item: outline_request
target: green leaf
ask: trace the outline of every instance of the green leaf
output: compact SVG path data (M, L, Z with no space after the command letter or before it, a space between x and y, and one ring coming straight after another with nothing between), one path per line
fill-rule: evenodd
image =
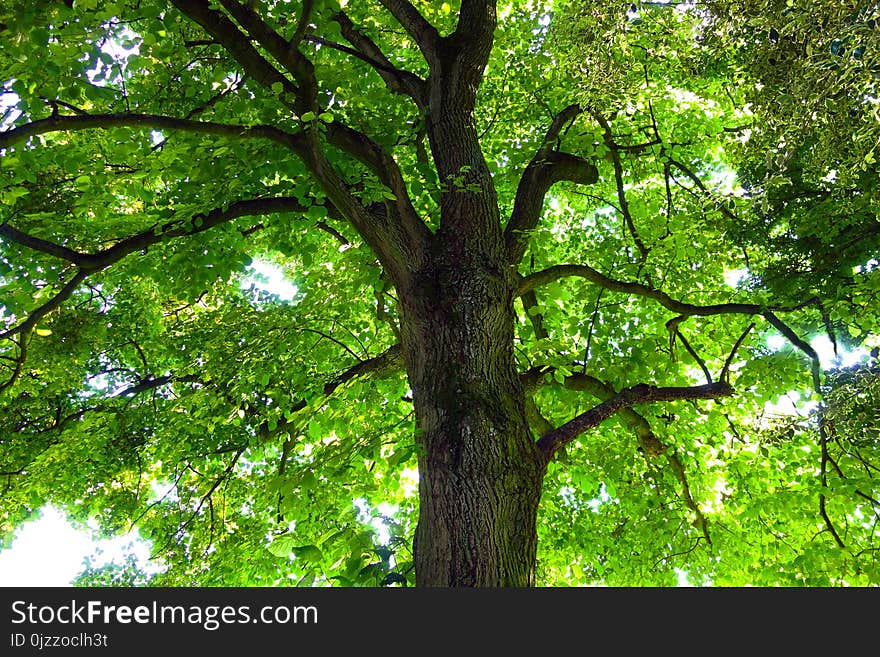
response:
M304 545L291 548L292 553L300 560L310 563L320 563L323 559L323 554L317 546L313 545Z

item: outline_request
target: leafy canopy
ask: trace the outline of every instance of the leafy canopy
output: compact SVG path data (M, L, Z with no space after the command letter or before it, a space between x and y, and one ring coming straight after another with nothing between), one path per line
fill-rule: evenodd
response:
M429 229L437 228L440 195L466 178L439 179L428 155L423 117L406 92L406 75L428 75L418 47L381 3L257 1L249 7L314 67L318 110L300 107L288 79L242 63L252 56L283 64L284 54L256 36L235 52L191 17L201 6L248 30L235 2L45 1L0 3L3 131L0 135L0 367L1 528L5 536L49 501L80 522L95 520L108 535L137 527L164 570L148 581L164 585L389 585L410 583L418 479L411 398L397 348L397 293L376 256L314 177L298 145L303 134L321 140L329 164L365 207L409 200ZM877 585L877 521L880 517L876 357L824 372L813 342L821 336L839 350L878 347L878 158L878 10L873 4L787 1L701 3L498 2L499 23L474 118L504 218L511 215L523 173L555 124L555 147L596 164L596 184L560 183L549 191L523 261L516 347L535 438L639 382L684 387L729 380L735 395L718 400L643 404L622 411L572 443L550 464L540 508L539 584L670 585L684 573L696 584ZM444 35L455 29L460 3L415 2L414 7ZM133 562L85 573L81 582L107 584L146 581ZM265 262L281 271L296 291L286 300L259 282L252 266ZM362 137L396 160L402 182L351 145ZM800 398L799 414L774 415L772 403Z

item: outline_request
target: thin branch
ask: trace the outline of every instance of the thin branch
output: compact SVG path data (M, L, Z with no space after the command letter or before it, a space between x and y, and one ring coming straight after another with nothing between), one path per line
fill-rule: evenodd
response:
M793 344L810 358L813 383L814 388L818 393L821 381L819 357L815 350L780 319L774 312L790 312L816 303L815 297L794 307L774 307L770 309L759 304L741 303L727 303L703 305L696 305L675 300L663 291L640 283L619 281L608 277L589 266L562 264L523 277L516 292L517 296L521 296L538 286L546 284L567 276L582 277L611 291L627 293L652 299L658 302L664 307L685 316L711 316L725 314L761 315Z
M583 360L582 373L586 375L587 364L589 360L591 349L593 336L600 307L601 299L606 288L600 288L597 294L587 334Z
M363 359L359 356L349 347L344 343L328 334L322 331L312 328L304 327L298 330L305 332L313 333L336 344L342 348L359 362L363 362Z
M611 155L618 199L618 204L629 232L640 254L643 264L647 259L649 251L639 235L630 211L623 177L624 173L620 153L620 147L615 141L609 122L600 114L592 110L588 110L590 114L599 124L603 130L603 140Z
M60 131L73 132L92 129L107 129L119 127L140 127L148 129L167 129L222 136L236 139L245 138L253 138L266 139L282 145L301 155L304 151L305 145L301 134L290 133L273 126L266 125L246 126L205 121L199 121L154 114L118 113L117 114L67 115L55 115L0 132L0 149L5 149L35 136Z
M733 388L724 381L692 387L658 387L645 384L640 384L623 390L619 393L576 417L538 440L537 446L548 462L560 448L569 443L586 431L600 424L605 420L622 409L645 403L694 399L711 399L733 395Z
M735 303L714 304L702 306L683 302L674 299L660 290L640 283L620 281L609 277L586 265L560 264L523 277L516 293L519 296L530 290L566 277L577 277L584 278L610 291L626 293L653 299L668 309L683 315L691 316L698 315L703 316L730 313L738 313L751 315L763 313L764 307L757 304Z
M27 349L30 336L30 330L24 330L21 334L17 343L19 354L14 360L14 364L11 375L4 383L0 384L0 392L14 384L20 375L27 357Z
M723 366L721 373L719 375L719 380L724 381L728 381L728 375L729 369L738 350L748 335L756 325L751 322L744 332L743 332L734 345Z
M399 345L394 345L375 357L363 360L348 368L327 382L322 389L323 396L328 397L355 379L368 376L381 379L392 375L400 371L403 366L402 354ZM258 429L259 434L263 440L268 440L281 433L289 433L299 422L295 415L310 405L308 401L301 399L296 403L285 413L285 417L278 420L274 428L270 430L268 422L263 422Z
M375 42L357 29L345 12L339 12L335 18L340 27L342 35L356 48L352 49L323 39L315 39L315 41L349 54L358 58L367 63L377 71L392 92L405 94L411 97L420 109L424 111L427 105L426 91L427 92L426 82L413 73L395 67Z
M73 277L52 298L37 308L30 312L28 316L19 324L4 331L0 332L0 339L10 338L16 335L30 332L37 324L41 319L51 312L60 307L63 302L69 298L85 279L89 272L80 268Z
M827 466L829 459L829 455L827 445L827 434L824 421L819 421L819 428L821 452L820 473L820 479L822 490L819 495L819 505L820 513L828 529L839 548L845 548L845 545L835 528L826 508L826 496L824 491L828 488L827 477Z
M701 531L708 544L712 544L711 538L708 529L708 521L691 494L686 472L684 467L677 455L673 453L667 455L667 459L675 474L682 486L682 491L686 504L696 516L696 523Z
M713 382L711 374L704 362L692 347L681 332L677 325L674 330L674 336L677 336L681 341L683 345L688 352L694 359L702 370L706 379L707 383L711 384Z

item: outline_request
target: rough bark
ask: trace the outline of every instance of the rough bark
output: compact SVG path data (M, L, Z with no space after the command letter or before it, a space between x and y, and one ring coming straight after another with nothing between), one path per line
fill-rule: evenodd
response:
M456 32L441 38L408 2L383 2L421 48L430 67L425 123L431 152L443 189L440 205L440 228L431 237L426 258L405 281L396 281L401 301L401 345L414 401L419 452L420 518L414 542L416 578L418 586L527 586L534 583L537 543L536 520L545 463L527 426L524 394L513 358L514 318L513 300L519 282L508 258L494 185L479 144L474 119L475 98L491 49L496 16L494 2L464 0Z
M524 394L513 361L513 280L508 280L499 266L485 263L484 255L463 249L462 240L438 236L434 259L403 298L402 346L415 406L420 480L420 518L414 542L416 577L418 586L528 586L533 584L537 544L536 521L544 466L526 422Z

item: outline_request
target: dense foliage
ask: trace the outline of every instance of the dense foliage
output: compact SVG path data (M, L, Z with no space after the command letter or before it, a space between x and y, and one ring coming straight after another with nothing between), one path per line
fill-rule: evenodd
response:
M443 195L470 191L468 171L439 175L411 87L432 73L395 7L414 9L443 35L455 29L463 3L105 0L0 2L0 322L0 528L7 543L21 523L51 501L78 523L96 522L106 535L138 529L161 570L146 576L135 562L85 572L82 583L184 585L405 585L414 583L412 540L418 516L418 429L400 349L399 296L382 254L309 166L301 143L313 139L351 199L367 209L410 205L429 231L439 231ZM515 349L535 441L642 384L717 394L678 393L621 404L607 420L568 436L547 467L538 519L538 585L673 585L680 580L715 585L875 585L880 583L880 421L878 417L880 298L877 143L880 9L874 4L767 0L700 3L524 0L498 3L498 22L473 117L503 219L517 217L530 171L552 156L594 165L598 175L562 177L543 197L520 264ZM236 50L193 18L214 11L243 35ZM302 106L303 62L314 68L316 106ZM260 276L270 264L293 286L283 292ZM820 359L820 343L851 363Z

